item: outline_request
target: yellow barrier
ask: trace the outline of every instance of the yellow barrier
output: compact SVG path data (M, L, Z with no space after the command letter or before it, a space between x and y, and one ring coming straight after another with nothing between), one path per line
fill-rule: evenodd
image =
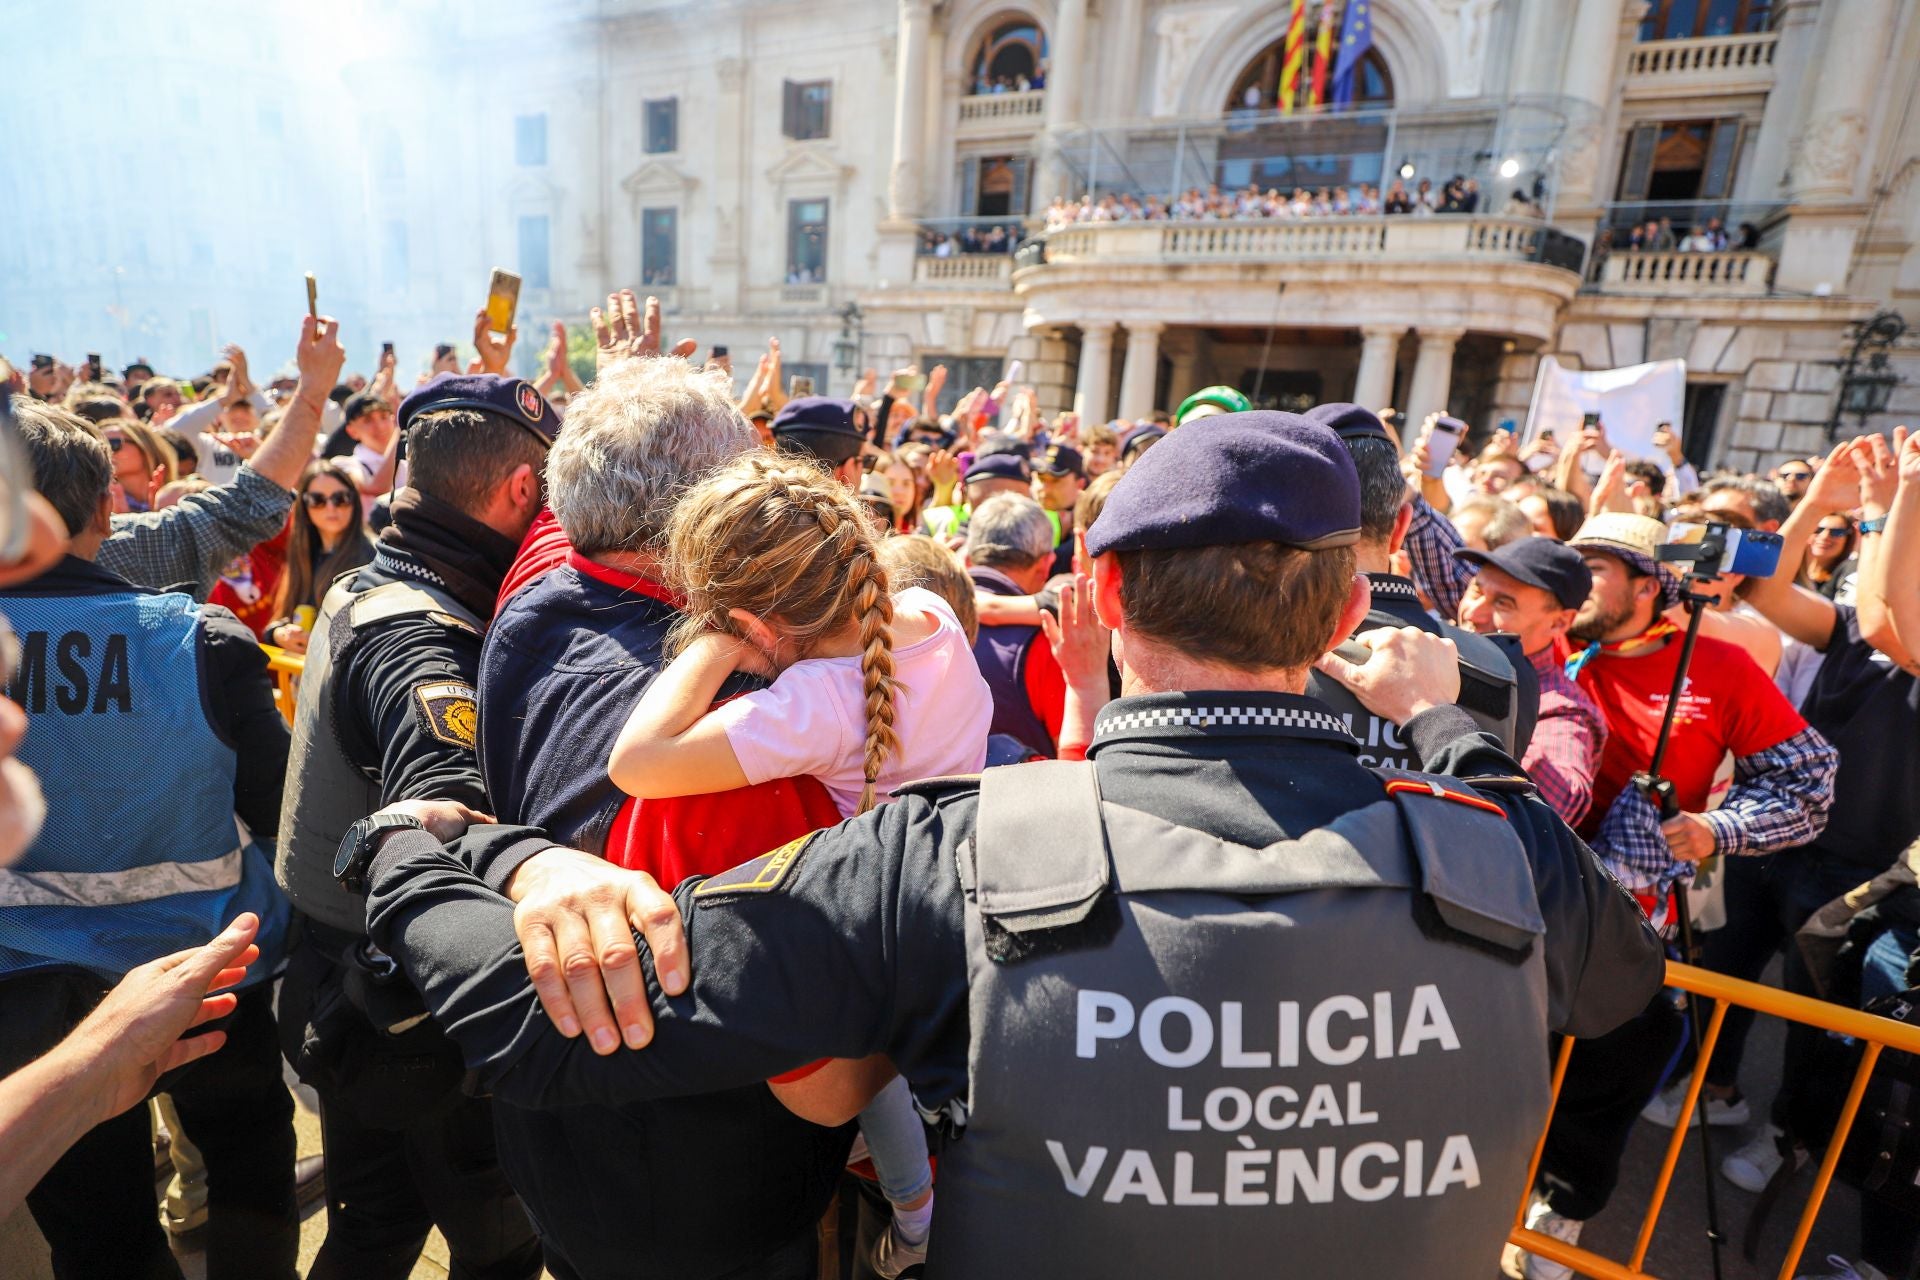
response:
M1669 962L1666 972L1666 984L1712 1002L1682 1114L1692 1116L1704 1081L1704 1066L1715 1048L1729 1007L1738 1006L1863 1041L1863 1054L1780 1271L1780 1280L1793 1278L1880 1053L1886 1048L1920 1055L1920 1028L1688 965ZM1682 1147L1692 1128L1683 1122L1675 1126L1630 1260L1624 1264L1525 1228L1524 1221L1545 1142L1545 1131L1534 1153L1510 1243L1598 1280L1641 1280L1650 1274L1642 1270ZM1570 1039L1562 1044L1553 1072L1552 1096L1557 1101L1573 1046Z
M268 658L269 669L275 681L275 703L289 724L293 722L297 696L298 679L304 670L305 660L304 655L294 654L274 646L262 644L262 648Z

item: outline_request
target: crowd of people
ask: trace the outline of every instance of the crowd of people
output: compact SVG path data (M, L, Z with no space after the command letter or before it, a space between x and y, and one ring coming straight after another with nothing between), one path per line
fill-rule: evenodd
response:
M996 223L974 223L958 228L923 228L917 249L918 255L943 258L961 255L1011 253L1017 249L1023 238L1023 226L1019 220Z
M1424 1206L1418 1226L1344 1238L1319 1270L1478 1277L1505 1236L1545 1109L1548 1033L1578 1037L1541 1159L1527 1226L1567 1243L1610 1202L1633 1124L1681 1125L1693 1047L1658 967L1690 902L1709 969L1755 981L1782 955L1787 990L1866 1006L1920 979L1920 435L1869 435L1759 474L1698 473L1669 423L1646 458L1615 450L1603 419L1566 438L1462 431L1348 403L1277 414L1216 386L1136 422L1083 423L1018 381L971 389L944 413L945 368L866 371L848 398L790 394L775 340L745 382L662 337L659 307L625 293L593 313L598 375L579 382L557 325L537 380L508 373L515 337L475 317L470 364L444 343L419 386L401 388L394 354L349 377L338 323L305 317L286 374L260 387L239 348L190 380L37 357L10 384L0 606L11 623L0 893L0 1211L25 1199L63 1277L176 1274L153 1198L149 1096L162 1094L177 1183L202 1182L208 1275L293 1276L301 1188L282 1058L320 1097L328 1233L309 1276L404 1277L437 1226L461 1275L816 1275L819 1222L851 1161L865 1214L858 1274L1156 1274L1206 1244L1220 1261L1271 1255L1275 1219L1336 1199ZM1733 1013L1705 1070L1704 1123L1729 1133L1720 1176L1756 1192L1819 1146L1820 1035L1793 1028L1766 1113L1738 1087L1749 1019ZM1478 188L1461 178L1444 192L1219 192L1056 205L1048 221L1472 211ZM1911 1275L1920 1224L1870 1189L1845 1278ZM1690 572L1662 549L1707 529L1779 534L1771 573ZM1400 1097L1424 1100L1404 1139L1337 1150L1289 1127L1375 1123ZM1700 630L1660 790L1646 779L1692 621ZM1846 899L1836 971L1812 968L1795 933ZM294 708L276 708L264 646L306 657ZM1245 928L1247 904L1286 895L1289 929ZM1172 1219L1149 1207L1222 1203L1268 1211ZM1264 974L1324 970L1278 1006ZM1560 1280L1571 1268L1519 1254L1509 1274ZM1253 1099L1248 1067L1300 1069Z
M1294 220L1355 216L1431 216L1441 214L1470 214L1482 211L1482 193L1477 179L1456 174L1436 190L1431 179L1422 178L1412 183L1396 177L1384 189L1369 183L1314 188L1294 187L1290 194L1252 183L1234 192L1217 185L1190 188L1171 200L1155 195L1141 196L1129 193L1083 194L1077 201L1063 198L1051 202L1045 215L1048 230L1078 223L1178 220ZM1516 187L1501 210L1505 216L1537 218L1543 216L1536 194Z
M1603 227L1596 249L1597 255L1612 251L1642 252L1754 252L1760 248L1760 231L1753 222L1742 221L1731 236L1719 216L1707 216L1694 224L1677 231L1670 216L1658 216L1624 227Z

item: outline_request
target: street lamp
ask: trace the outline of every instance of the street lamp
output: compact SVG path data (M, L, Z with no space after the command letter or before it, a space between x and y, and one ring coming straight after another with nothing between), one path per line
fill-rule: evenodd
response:
M841 321L841 332L832 345L836 369L843 374L852 375L859 367L864 336L863 326L864 316L856 302L849 301L838 313Z
M1827 427L1828 439L1836 439L1843 414L1854 414L1863 431L1868 418L1885 411L1893 389L1903 380L1889 368L1888 350L1909 328L1903 317L1893 311L1882 311L1854 326L1854 341L1847 358L1837 362L1842 372L1841 383ZM1863 353L1867 353L1865 370L1860 367Z

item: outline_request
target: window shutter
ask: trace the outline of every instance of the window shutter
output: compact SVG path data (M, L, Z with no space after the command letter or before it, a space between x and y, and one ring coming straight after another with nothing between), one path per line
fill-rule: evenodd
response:
M961 163L961 200L960 207L966 216L972 216L977 212L978 204L979 174L981 162L980 157L967 157Z
M1744 129L1743 121L1738 117L1715 120L1709 143L1699 196L1704 199L1722 199L1730 192Z
M1624 201L1639 201L1647 198L1657 143L1662 126L1658 122L1636 125L1630 135L1619 184L1618 198Z
M1011 215L1024 217L1029 211L1028 206L1032 165L1032 159L1028 157L1017 157L1012 161L1013 185L1009 208Z
M793 81L783 81L782 126L782 134L790 139L798 136L798 86Z

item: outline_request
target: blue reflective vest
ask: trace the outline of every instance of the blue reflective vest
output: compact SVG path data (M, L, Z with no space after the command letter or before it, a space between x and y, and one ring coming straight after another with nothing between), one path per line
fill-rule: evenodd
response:
M6 599L5 610L21 642L21 659L8 691L28 712L31 727L18 757L39 776L49 809L43 831L18 864L0 870L0 978L44 968L82 967L111 982L139 964L207 942L243 910L259 914L261 961L250 967L249 984L267 979L283 951L289 910L272 877L271 859L254 845L243 847L233 808L236 756L211 726L203 699L199 607L188 595L129 591Z

